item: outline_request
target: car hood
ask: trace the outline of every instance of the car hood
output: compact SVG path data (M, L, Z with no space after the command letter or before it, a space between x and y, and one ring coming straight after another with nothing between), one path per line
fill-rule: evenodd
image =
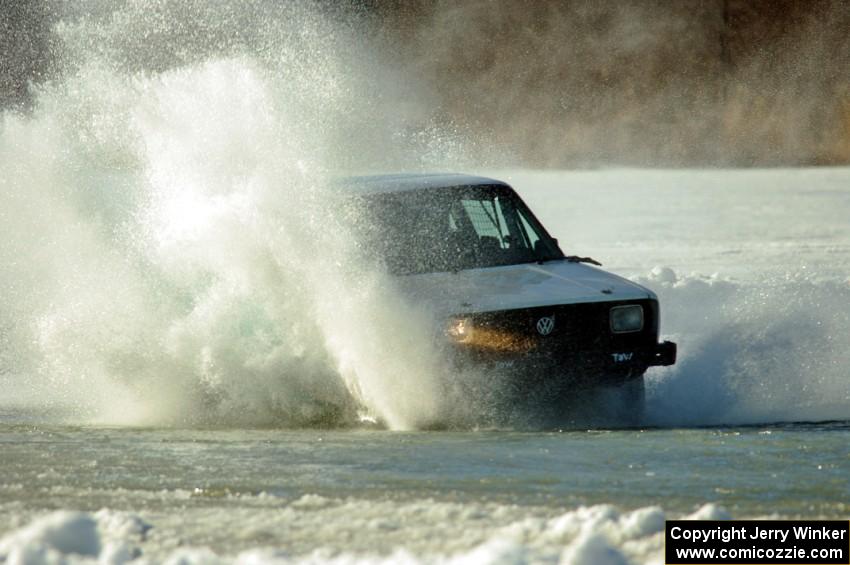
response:
M540 264L534 263L465 270L457 272L431 273L403 276L398 279L404 292L416 300L430 303L438 314L446 315L538 307L550 305L656 298L653 292L631 281L585 264L563 260Z

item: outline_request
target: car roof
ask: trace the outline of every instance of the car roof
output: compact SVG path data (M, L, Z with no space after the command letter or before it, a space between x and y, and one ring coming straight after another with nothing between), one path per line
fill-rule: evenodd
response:
M505 182L485 177L471 175L451 173L400 173L396 174L387 174L363 176L356 176L339 179L338 183L357 192L368 193L386 193L399 192L422 189L479 186L497 186L510 187Z

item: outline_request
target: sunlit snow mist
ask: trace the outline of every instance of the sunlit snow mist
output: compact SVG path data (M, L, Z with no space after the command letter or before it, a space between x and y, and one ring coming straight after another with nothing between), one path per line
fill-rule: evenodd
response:
M657 290L665 310L666 329L681 343L679 360L675 367L654 370L649 379L648 423L656 425L754 424L759 423L840 420L850 418L850 338L850 314L845 307L850 301L850 285L845 281L816 281L801 275L746 282L696 276L679 277L669 269L658 269L641 281Z
M386 141L404 112L379 113L380 91L397 87L346 29L305 8L290 7L273 14L165 3L166 14L131 1L123 9L61 22L56 28L66 67L60 79L40 87L30 116L4 114L0 136L0 329L3 375L13 398L67 414L72 420L132 423L274 424L285 425L338 424L369 416L396 428L414 427L435 417L434 362L423 312L395 297L391 283L374 270L351 262L350 243L334 212L339 204L327 180L333 171L360 162L403 160L412 147L417 158L406 167L426 166L428 157L449 161L455 149L434 131L416 132L409 148L400 136ZM197 33L197 23L222 21L207 35Z

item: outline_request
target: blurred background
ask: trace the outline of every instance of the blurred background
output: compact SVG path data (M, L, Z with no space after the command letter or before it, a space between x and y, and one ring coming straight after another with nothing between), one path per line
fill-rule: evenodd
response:
M420 0L351 0L341 3L305 3L350 30L399 76L415 79L415 97L422 97L411 130L422 129L424 121L490 149L497 147L501 165L535 167L593 167L613 164L643 166L778 166L848 164L850 155L850 3L840 0L620 0L616 2L577 0L555 2ZM0 19L0 108L21 112L31 110L34 88L64 72L66 54L55 38L55 26L95 14L104 19L119 2L90 1L70 4L56 0L1 0ZM174 41L188 57L200 57L204 51L251 47L250 28L203 18L181 29ZM137 44L126 64L149 72L181 63L181 57L145 55L145 44ZM192 13L199 1L134 3L167 17L177 10ZM253 1L254 15L279 10L277 3ZM163 38L152 38L162 50Z

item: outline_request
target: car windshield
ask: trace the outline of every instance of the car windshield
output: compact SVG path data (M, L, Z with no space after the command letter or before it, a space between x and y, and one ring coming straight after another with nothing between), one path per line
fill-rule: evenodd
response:
M470 269L560 259L563 255L556 243L546 232L513 190L505 186L471 186L416 190L371 194L358 199L365 214L358 214L357 229L368 252L384 262L392 273L400 275Z

